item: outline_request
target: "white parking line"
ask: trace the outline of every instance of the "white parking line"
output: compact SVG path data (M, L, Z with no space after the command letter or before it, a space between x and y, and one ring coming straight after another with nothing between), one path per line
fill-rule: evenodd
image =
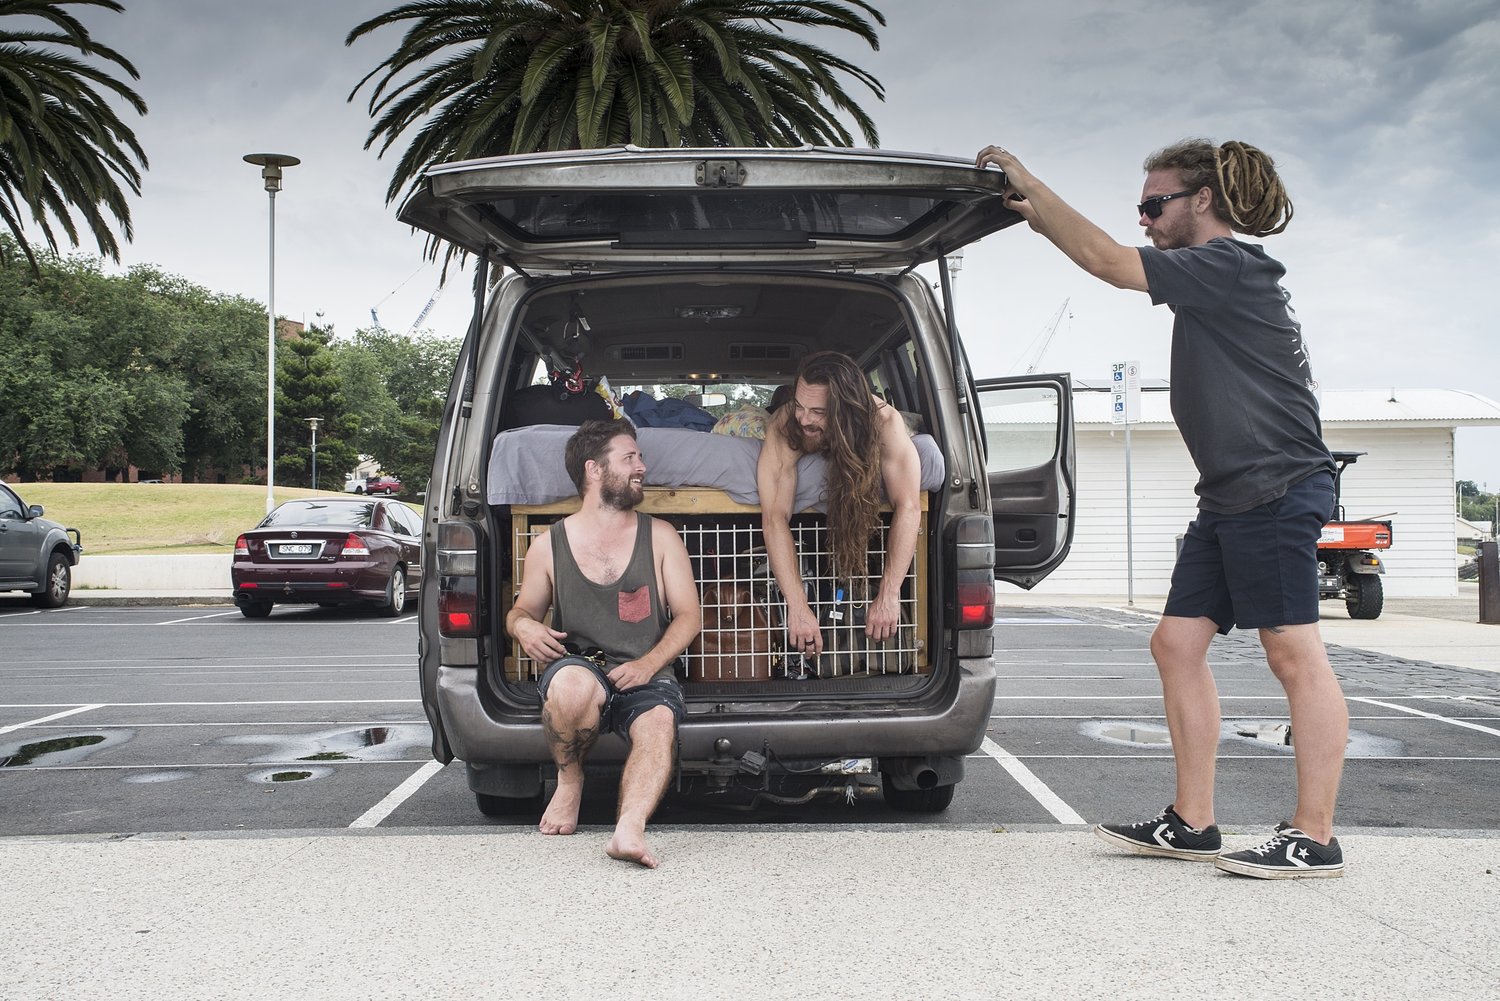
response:
M1072 754L1028 754L1024 756L1026 760L1090 760L1139 761L1174 760L1170 753L1122 753ZM1346 767L1362 762L1381 761L1468 762L1489 762L1500 761L1497 757L1483 756L1396 755L1352 755L1345 758ZM1215 755L1215 760L1260 761L1296 763L1291 754L1268 753L1256 754L1228 754L1220 753ZM976 753L968 757L985 758L985 754Z
M381 705L406 704L420 704L420 698L389 698L381 699L272 700L187 701L107 703L87 706L72 711L105 707L113 708L136 707L175 707L206 706L219 707L279 705L284 706L376 704ZM78 705L74 703L28 703L24 704L0 704L0 708L45 708L61 705Z
M159 625L166 625L179 624L239 614L238 610L200 615L157 623Z
M0 727L0 735L8 733L28 727L45 723L95 709L102 708L105 704L90 704L80 706L44 717L17 724Z
M349 828L374 828L402 803L411 796L429 779L443 769L444 765L434 760L426 763L384 798L351 823Z
M400 765L418 763L424 759L393 759L365 760L361 759L308 761L303 759L285 760L268 759L240 762L175 762L150 764L100 765L32 765L13 768L12 771L47 772L114 772L180 770L215 770L272 767L298 767L305 768L310 766L342 768L360 766Z
M417 614L412 615L390 620L384 624L388 625L394 625L408 623L416 620Z
M1475 724L1464 720L1451 718L1408 707L1363 697L1350 698L1350 701L1376 706L1410 714L1497 736L1500 736L1500 730Z
M1006 751L987 736L981 746L982 750L1000 763L1002 767L1060 823L1069 824L1085 824L1084 819L1013 755Z
M1095 695L1002 695L994 697L994 702L1067 702L1076 701L1096 703L1107 703L1148 701L1163 702L1163 695L1130 694L1126 695L1097 694ZM1240 701L1261 702L1286 702L1285 696L1227 695L1219 695L1220 702Z

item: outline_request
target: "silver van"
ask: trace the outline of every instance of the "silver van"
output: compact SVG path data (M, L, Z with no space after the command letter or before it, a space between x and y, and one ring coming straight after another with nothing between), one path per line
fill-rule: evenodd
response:
M463 760L479 807L486 815L540 810L546 782L555 775L539 719L537 669L502 631L529 540L577 505L561 468L561 444L576 424L621 402L637 417L649 482L643 510L673 522L686 541L704 601L705 632L680 665L689 712L679 732L678 789L757 802L879 791L892 807L923 812L946 809L993 712L994 580L1031 587L1062 562L1070 545L1074 500L1069 379L1053 375L975 382L953 320L947 254L1021 220L1003 201L1003 175L951 158L885 151L828 149L647 149L620 147L467 161L433 168L399 218L468 252L478 262L474 312L447 402L425 509L424 556L436 572L424 578L419 603L421 688L437 761ZM902 592L902 624L895 639L871 647L861 627L860 608L826 571L825 523L815 490L793 527L809 598L826 622L823 658L807 663L786 648L781 598L765 565L754 486L757 417L776 387L790 382L804 353L838 350L858 360L874 392L906 414L923 461L923 511L915 559ZM590 767L619 767L625 746L607 736L592 750ZM871 546L873 574L885 544L880 531ZM937 285L915 269L936 262Z

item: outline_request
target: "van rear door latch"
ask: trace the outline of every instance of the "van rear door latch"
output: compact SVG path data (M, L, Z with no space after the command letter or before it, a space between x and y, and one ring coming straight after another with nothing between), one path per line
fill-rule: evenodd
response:
M743 184L747 176L744 166L736 160L708 160L697 163L694 182L699 186L717 188L737 187Z

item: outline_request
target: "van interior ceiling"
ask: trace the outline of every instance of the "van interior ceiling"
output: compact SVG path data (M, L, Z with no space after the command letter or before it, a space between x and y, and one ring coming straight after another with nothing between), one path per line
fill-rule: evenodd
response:
M659 275L627 277L605 284L595 278L584 292L569 289L569 282L539 291L528 300L519 321L538 355L549 363L580 361L587 378L607 377L613 386L649 382L778 383L788 381L809 348L844 351L867 369L879 355L909 339L907 320L898 301L878 278L857 286L803 278ZM512 386L530 383L535 359L514 358Z

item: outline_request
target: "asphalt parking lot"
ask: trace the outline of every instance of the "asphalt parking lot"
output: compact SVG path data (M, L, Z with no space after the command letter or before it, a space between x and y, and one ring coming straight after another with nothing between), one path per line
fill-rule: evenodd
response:
M1492 996L1500 979L1493 941L1497 856L1497 672L1454 668L1344 646L1332 651L1355 717L1338 830L1350 865L1344 879L1268 884L1193 864L1107 852L1078 822L1155 811L1169 794L1170 773L1147 642L1151 617L1111 607L1006 606L997 629L1001 682L988 735L950 809L935 818L891 813L874 795L744 811L671 795L649 830L663 867L649 872L604 856L614 789L596 782L574 838L543 838L526 818L487 820L473 807L460 767L431 763L411 663L413 623L311 610L278 610L269 621L249 622L225 607L72 608L42 613L0 599L0 862L12 947L0 951L0 997L54 1001L91 996L158 1001L576 995L624 998L1116 997L1187 983L1204 996L1451 999ZM1219 812L1230 847L1250 847L1290 808L1292 768L1286 746L1272 742L1285 711L1251 638L1230 637L1212 655L1226 702ZM46 746L24 765L12 755L36 743Z
M224 607L74 607L42 612L0 601L0 762L0 836L328 829L527 828L535 817L488 819L477 812L458 763L441 769L432 762L412 664L415 623L331 610L287 608L258 623ZM948 812L934 816L892 813L871 784L856 784L802 804L761 804L671 794L656 817L657 826L787 824L919 827L974 826L1034 830L1150 815L1170 799L1172 769L1157 684L1146 644L1153 617L1112 608L1004 607L996 632L1000 680L989 732ZM1339 827L1472 831L1500 829L1500 792L1490 777L1500 756L1500 675L1334 646L1330 651L1351 706L1351 741L1340 801ZM1258 832L1291 812L1293 775L1285 705L1252 637L1235 635L1217 640L1211 656L1225 709L1219 767L1219 820L1225 827ZM600 780L591 789L580 821L587 826L612 823L613 787Z

